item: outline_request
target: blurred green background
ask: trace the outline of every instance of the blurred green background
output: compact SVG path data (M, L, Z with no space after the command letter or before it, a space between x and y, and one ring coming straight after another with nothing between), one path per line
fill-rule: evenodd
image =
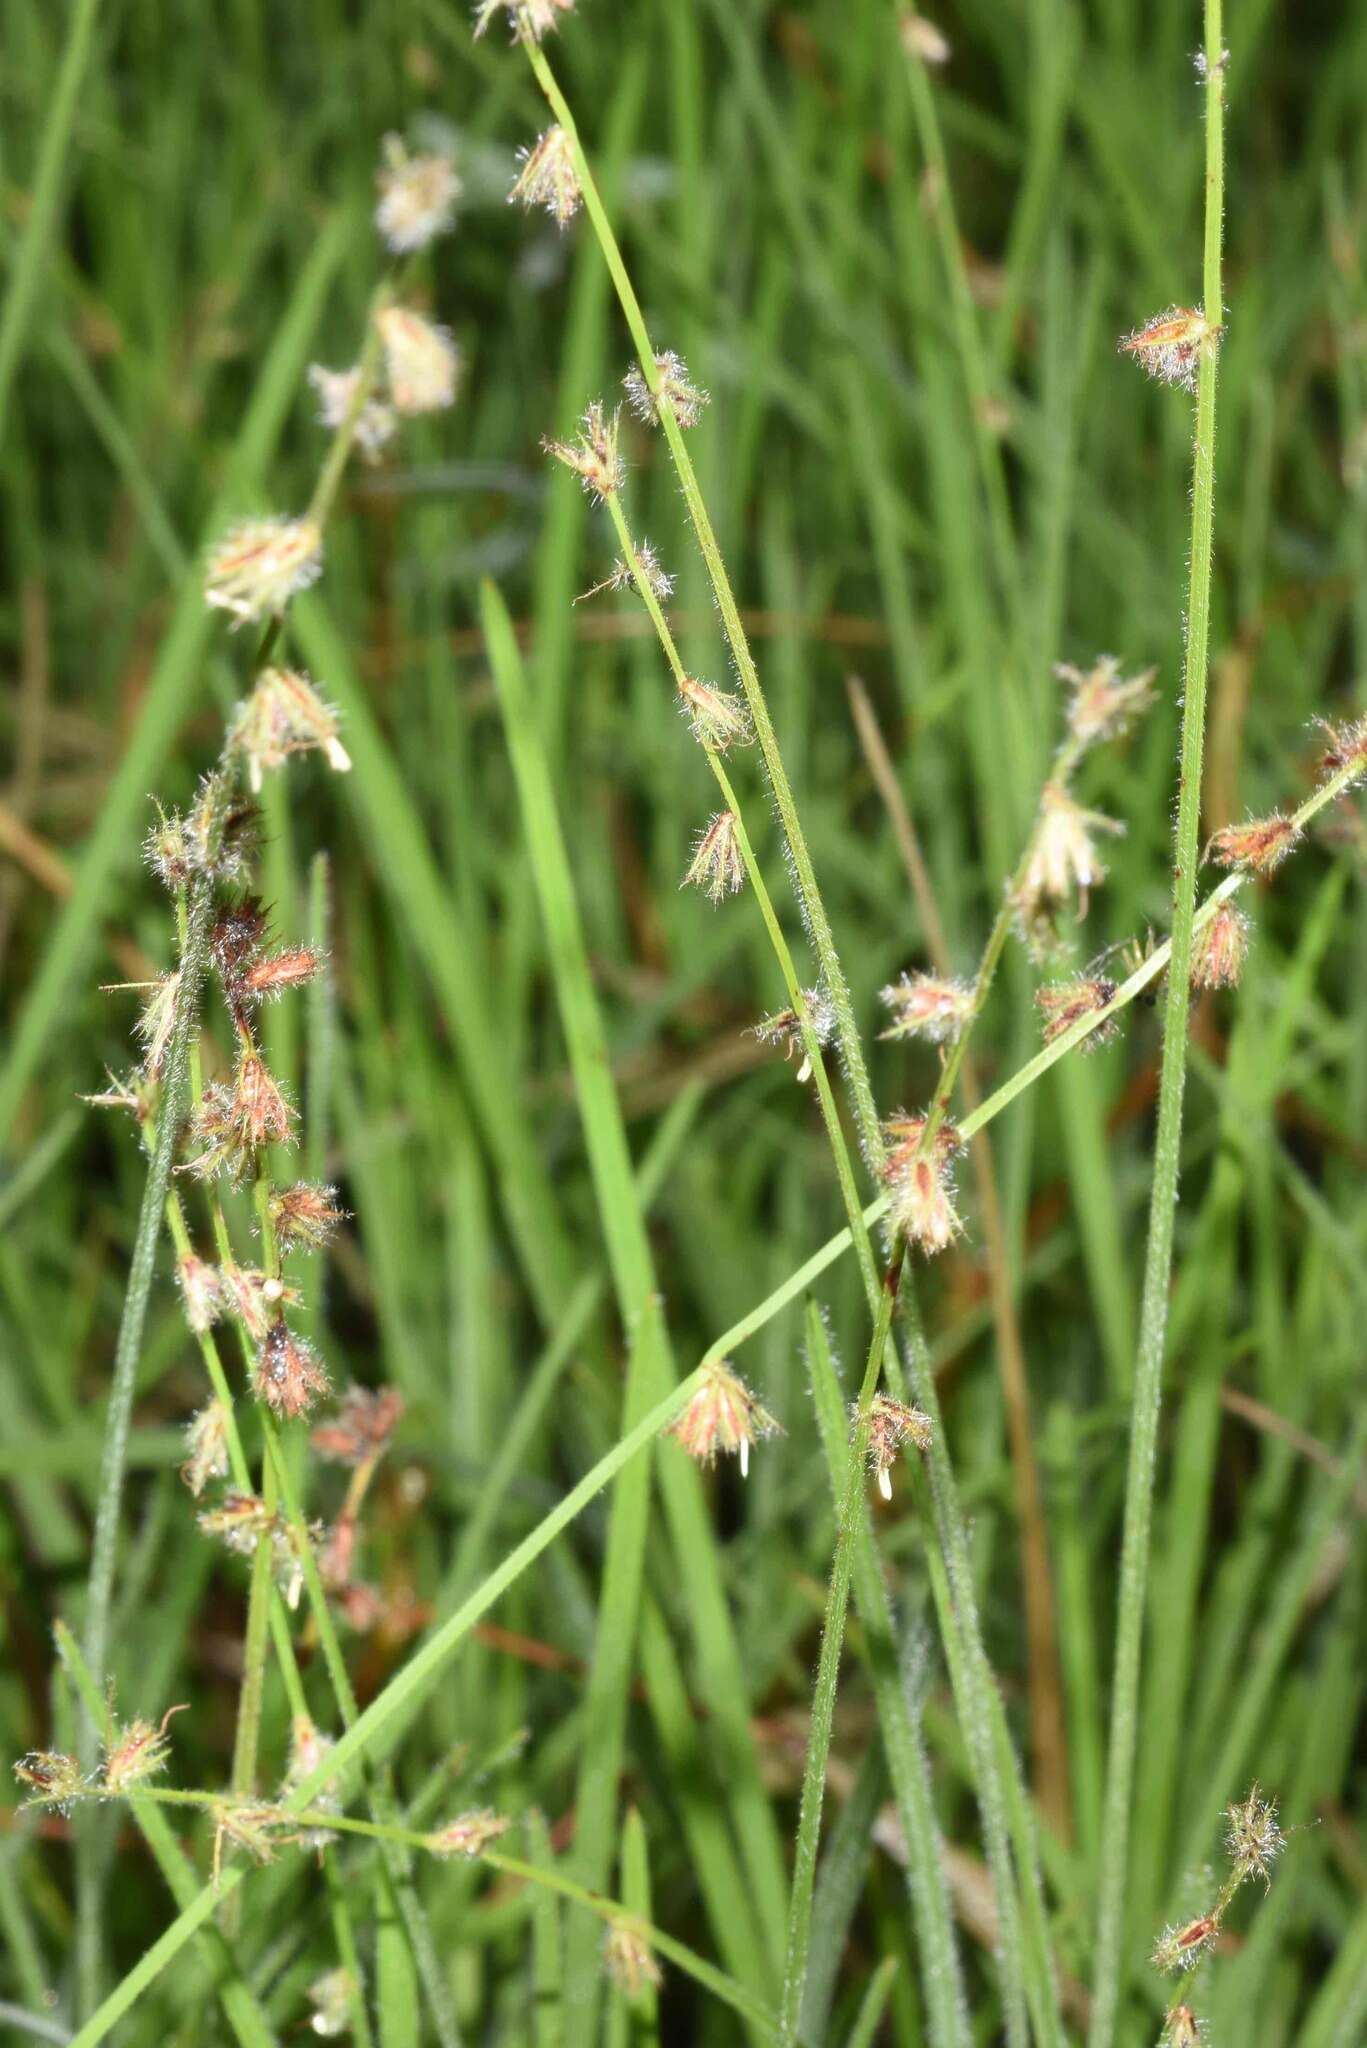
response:
M28 320L0 346L0 1747L47 1739L52 1617L78 1608L104 1399L143 1167L130 1130L77 1099L126 1066L134 997L97 988L170 957L167 905L138 861L152 794L182 800L214 755L249 656L199 605L195 564L228 516L305 500L323 450L304 371L355 355L380 255L369 218L383 134L450 145L466 188L455 235L419 268L466 358L459 406L351 475L317 592L298 608L295 652L343 708L357 770L295 771L267 808L265 890L287 934L310 929L310 868L324 854L337 1007L271 1013L276 1062L306 1092L315 1161L355 1212L312 1317L337 1376L396 1382L409 1398L368 1531L388 1618L354 1645L363 1697L400 1661L457 1559L467 1585L618 1433L622 1346L607 1313L567 1359L512 1484L458 1552L545 1335L535 1278L509 1216L530 1210L553 1291L601 1265L600 1236L477 604L490 576L522 628L636 1158L668 1146L652 1211L670 1325L683 1364L840 1226L817 1115L791 1067L746 1034L783 995L752 903L715 911L677 883L713 801L656 648L628 597L573 602L616 550L571 479L548 473L537 443L613 393L631 358L595 244L508 208L515 150L547 125L539 93L499 26L477 44L461 8L128 0L85 11L91 38ZM1189 1L962 0L935 17L952 47L932 79L990 403L975 410L894 14L884 0L585 0L550 50L603 176L658 345L678 349L713 394L691 446L749 625L861 1021L925 943L887 814L850 718L847 678L865 681L925 854L959 971L969 972L1012 865L1059 725L1058 660L1157 665L1159 702L1133 740L1090 763L1081 793L1126 830L1074 956L1081 962L1166 919L1188 528L1190 402L1146 383L1115 344L1146 317L1198 296L1201 26ZM1137 1953L1127 2042L1158 2026L1162 1989L1142 1966L1149 1936L1215 1847L1219 1807L1257 1777L1281 1798L1295 1836L1273 1891L1211 1967L1216 2040L1353 2048L1367 2014L1367 1911L1356 1760L1365 1554L1352 1475L1338 1464L1360 1405L1367 1304L1367 909L1361 815L1345 812L1255 892L1255 939L1242 989L1196 1012L1129 1928ZM1206 830L1306 793L1318 743L1309 722L1360 715L1367 645L1366 11L1235 0L1228 21L1227 337L1222 354ZM1045 1873L1065 1973L1086 1983L1123 1467L1158 1047L1152 1012L1133 1012L1117 1045L1063 1064L993 1129L1047 1506L1067 1720L1071 1832L1046 1834ZM199 1398L198 1372L170 1285L161 1286L143 1354L116 1675L129 1711L181 1699L181 1782L218 1783L227 1768L244 1574L191 1539L177 1427ZM584 1661L593 1647L602 1503L498 1609L402 1753L408 1791L460 1744L467 1785L568 1838ZM777 1318L739 1362L789 1432L742 1492L718 1479L715 1505L772 1795L790 1834L832 1524L798 1309ZM965 1176L969 1236L926 1275L922 1293L966 1502L990 1655L1026 1743L1022 1570L981 1234ZM904 1892L894 1859L868 1837L883 1792L868 1692L848 1666L830 1816L854 1812L850 1943L832 1962L830 2040L842 2039L880 1957L901 1956L886 2038L923 2039ZM948 1838L981 2040L995 2038L971 1876L982 1850L902 1486L879 1521ZM527 1903L454 1872L424 1881L470 2038L531 2039ZM74 9L3 0L0 207L7 283L40 181ZM69 1857L0 1818L0 1996L69 2010ZM685 660L720 681L725 651L663 450L633 424L628 512L674 575ZM662 1924L712 1952L676 1819L682 1794L638 1705L627 1758ZM296 1865L259 1881L298 1917L251 1924L247 1960L274 2021L298 2025L326 1919ZM1017 949L980 1036L989 1083L1035 1049L1037 971ZM171 1978L127 2022L127 2041L218 2038L191 1974ZM170 1917L134 1838L109 1945L121 1968ZM929 1093L934 1052L879 1046L882 1105ZM863 1308L852 1268L820 1283L848 1359L863 1358ZM734 2038L680 1979L666 1995L666 2038ZM796 946L800 936L756 772L742 761L757 839ZM679 1588L657 1547L647 1574L668 1623Z

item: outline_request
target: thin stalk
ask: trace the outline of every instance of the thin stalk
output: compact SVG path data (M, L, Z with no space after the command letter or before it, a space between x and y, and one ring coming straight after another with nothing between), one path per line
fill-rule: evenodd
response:
M869 1445L871 1408L880 1377L892 1323L906 1247L904 1238L897 1233L887 1269L858 1401L839 1504L835 1551L828 1590L820 1655L809 1725L789 1909L785 1974L778 2033L780 2048L790 2048L796 2042L806 1978L818 1844L842 1648Z
M1021 1533L1022 1577L1025 1603L1032 1758L1036 1793L1043 1811L1064 1841L1073 1833L1067 1739L1049 1536L1034 1445L1025 1351L1016 1304L1011 1260L991 1140L980 1132L971 1149ZM953 962L935 894L914 825L872 704L860 679L851 676L846 682L856 726L872 776L886 809L918 908L926 949L934 971L947 980L953 976ZM966 1054L960 1071L966 1108L975 1110L982 1098L974 1063Z
M725 805L735 819L737 841L744 866L782 975L790 1006L798 1020L805 1058L810 1065L830 1143L841 1196L850 1224L871 1313L878 1299L878 1279L871 1242L860 1226L861 1207L852 1163L826 1067L822 1045L813 1026L808 1001L754 851L741 805L717 749L703 740L703 750ZM677 686L682 691L689 681L674 637L636 548L616 491L604 499L637 590L650 617Z
M1218 330L1223 323L1222 254L1225 65L1221 0L1205 0L1206 131L1204 313L1207 330L1199 363L1193 474L1190 566L1171 944L1149 1226L1135 1381L1121 1561L1094 1964L1090 2048L1112 2048L1124 1981L1124 1917L1143 1635L1168 1297L1173 1262L1197 873L1212 568Z
M175 1020L166 1058L155 1141L150 1155L115 1354L102 1458L84 1633L84 1652L91 1669L98 1672L106 1667L118 1528L136 1374L188 1068L213 908L212 889L207 879L198 880L191 894L181 948Z
M850 997L779 746L740 613L682 431L667 404L660 407L661 424L712 587L769 778L784 838L792 860L800 909L812 937L825 989L831 1002L862 1143L872 1166L882 1158L878 1117ZM642 311L568 105L541 46L526 39L522 46L539 84L568 140L586 211L610 273L648 388L657 393L661 377Z

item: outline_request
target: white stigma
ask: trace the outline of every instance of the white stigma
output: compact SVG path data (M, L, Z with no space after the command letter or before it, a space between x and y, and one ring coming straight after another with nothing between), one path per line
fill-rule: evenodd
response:
M748 1440L742 1439L739 1448L739 1458L741 1475L743 1479L748 1476L749 1446Z
M878 1488L880 1493L885 1500L890 1501L892 1497L892 1491L889 1470L885 1467L879 1470L878 1477Z

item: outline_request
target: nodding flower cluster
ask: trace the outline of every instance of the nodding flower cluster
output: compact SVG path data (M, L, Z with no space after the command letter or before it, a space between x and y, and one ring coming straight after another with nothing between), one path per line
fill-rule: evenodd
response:
M1270 1887L1272 1867L1286 1846L1286 1837L1279 1825L1276 1801L1263 1798L1256 1782L1244 1800L1225 1808L1225 1848L1231 1863L1227 1876L1215 1900L1202 1912L1164 1929L1150 1956L1155 1969L1182 1977L1179 1999L1166 2015L1160 2048L1193 2048L1202 2038L1202 2025L1186 2000L1199 1965L1218 1945L1228 1907L1245 1880L1256 1877Z

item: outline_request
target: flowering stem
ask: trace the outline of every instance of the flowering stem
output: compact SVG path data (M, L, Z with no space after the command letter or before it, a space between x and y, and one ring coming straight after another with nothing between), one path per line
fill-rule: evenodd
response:
M871 1243L860 1225L861 1208L854 1172L819 1039L813 1027L808 1002L800 984L794 962L753 849L739 801L716 748L704 741L703 749L725 805L734 817L737 841L746 872L779 965L791 1007L799 1023L805 1057L810 1064L830 1142L839 1186L851 1228L871 1313L875 1311L878 1284ZM678 687L683 691L688 679L675 639L634 543L616 489L605 500L636 589L642 599Z
M1204 319L1196 407L1189 593L1170 956L1149 1226L1136 1370L1121 1560L1089 2048L1112 2048L1124 1978L1124 1911L1137 1728L1139 1687L1168 1296L1173 1260L1196 890L1211 588L1218 332L1223 320L1221 263L1225 61L1222 32L1222 0L1205 0L1206 153L1204 267Z
M810 932L834 1015L862 1144L872 1166L881 1162L883 1146L872 1089L848 990L768 708L734 594L683 434L668 403L659 406L660 421L713 590L764 761L796 878L799 905ZM660 374L642 311L568 105L539 43L524 38L522 46L540 86L566 135L588 215L615 288L649 390L659 392Z
M377 388L381 362L381 338L375 317L396 294L401 272L382 280L372 293L367 312L365 339L357 368L358 372L351 398L335 431L303 518L322 530L330 514L347 464L360 418Z
M102 1671L106 1664L118 1528L136 1372L187 1076L213 912L212 888L207 878L200 878L192 890L182 933L175 1019L166 1057L155 1139L151 1149L116 1348L104 1439L84 1632L84 1653L92 1670Z
M826 1776L855 1547L869 1447L871 1409L889 1339L905 1252L905 1240L899 1232L894 1241L876 1317L839 1499L835 1551L827 1594L820 1656L810 1715L789 1911L785 1976L778 2031L780 2048L791 2048L796 2041L806 1978L817 1855Z

